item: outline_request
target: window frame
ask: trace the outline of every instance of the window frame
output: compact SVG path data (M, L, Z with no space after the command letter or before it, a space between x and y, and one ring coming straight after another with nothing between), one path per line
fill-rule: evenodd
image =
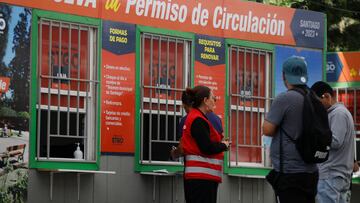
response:
M334 98L335 97L337 102L342 102L348 110L349 110L353 117L354 121L356 137L360 142L360 130L357 130L359 127L356 126L360 126L360 123L357 123L357 118L358 120L357 114L357 110L358 106L356 104L357 99L358 101L357 94L355 93L360 92L360 88L359 86L357 87L333 87L333 89L335 94ZM350 109L349 106L349 100L350 100L348 96L349 95L349 91L351 95L352 91L354 94L354 98L353 100L354 104L353 109ZM343 91L346 96L346 101L342 101L339 99L340 93Z
M273 53L272 54L271 59L272 63L271 66L272 70L269 72L270 82L272 83L271 87L271 95L274 95L275 91L274 85L275 83L275 45L271 44L238 40L234 39L225 39L225 43L226 47L225 55L226 61L225 60L226 68L226 87L225 114L225 122L224 120L225 128L225 134L228 138L229 134L229 114L231 110L230 104L229 83L230 78L229 74L229 50L230 46L240 46L246 48L255 49L259 49ZM268 174L271 169L270 167L260 166L230 166L229 153L230 152L226 152L224 159L224 173L232 176L251 177L256 178L260 177L264 177Z
M53 169L66 169L89 170L99 170L100 160L100 112L101 96L100 92L101 88L101 71L100 67L101 61L101 51L102 27L101 20L97 19L54 12L34 9L32 13L31 34L31 81L30 96L31 94L30 103L31 108L30 131L30 143L29 166L30 168ZM95 157L94 161L71 160L61 159L58 161L54 159L50 161L44 160L40 160L37 156L37 134L36 130L37 126L37 118L36 120L37 112L36 105L39 95L39 91L37 73L37 68L39 63L38 58L39 45L38 44L38 37L39 33L38 24L40 18L43 18L51 20L58 20L63 22L84 24L97 27L98 30L97 35L97 49L95 50L97 59L97 64L96 64L99 82L97 90L95 90L98 96L97 101L97 106L95 112L99 112L96 116L98 129L94 132L95 136Z
M140 96L141 90L141 67L140 61L141 55L140 51L141 47L141 39L142 33L163 35L173 37L179 37L191 41L192 45L191 50L192 54L189 59L190 59L190 65L189 69L190 73L190 77L189 82L192 87L194 83L194 70L193 72L194 64L194 56L195 46L193 46L195 37L195 35L191 33L182 32L178 31L156 28L145 26L141 26L137 25L136 28L136 83L136 100L135 109L136 113L135 120L135 166L135 171L140 172L151 172L155 170L165 169L170 172L178 172L183 170L183 164L174 164L158 163L156 162L148 164L141 163L141 139L140 123L141 115L140 111L141 107L141 100Z

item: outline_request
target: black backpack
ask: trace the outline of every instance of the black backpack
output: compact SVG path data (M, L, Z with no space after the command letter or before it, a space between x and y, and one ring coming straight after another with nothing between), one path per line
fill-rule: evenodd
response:
M320 101L317 97L315 93L306 86L304 87L296 87L292 90L296 91L300 93L304 96L303 110L302 114L303 117L302 132L299 137L295 140L287 135L288 138L292 140L295 144L297 149L303 160L307 163L320 163L324 162L328 159L329 155L330 146L332 141L332 133L329 124L327 111Z

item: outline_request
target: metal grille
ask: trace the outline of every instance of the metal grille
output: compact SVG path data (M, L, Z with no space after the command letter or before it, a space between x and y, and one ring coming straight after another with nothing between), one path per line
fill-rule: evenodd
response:
M46 19L40 19L38 26L38 62L37 76L38 82L37 115L37 159L51 161L58 160L74 161L74 152L79 144L83 155L83 161L92 162L96 161L96 133L98 117L97 106L99 82L98 80L97 43L97 28L86 25L64 22Z
M360 139L360 111L357 109L360 108L360 88L334 88L336 95L337 101L343 102L345 106L346 106L353 116L356 133L358 139Z
M191 57L191 41L185 39L166 36L143 33L141 36L141 119L141 162L150 164L153 163L165 162L169 163L169 154L172 146L177 146L181 135L177 135L177 126L180 119L184 114L181 104L181 95L183 90L190 85L190 70L189 72Z
M264 50L256 49L234 46L230 46L229 51L229 107L229 135L230 139L233 143L229 151L230 166L263 166L266 156L262 146L262 125L265 113L268 111L271 98L271 87L272 59L272 53Z
M355 137L356 142L355 147L355 159L359 161L360 153L360 111L357 109L360 108L360 88L334 88L336 95L337 101L343 102L344 104L348 109L352 115L353 116L356 134L356 139Z

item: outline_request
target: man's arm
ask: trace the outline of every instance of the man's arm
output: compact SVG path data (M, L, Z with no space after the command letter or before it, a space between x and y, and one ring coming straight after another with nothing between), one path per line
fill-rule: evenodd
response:
M271 136L271 137L274 136L276 131L277 127L276 125L266 120L265 120L263 124L263 133L264 135Z
M332 116L330 123L330 127L332 132L332 137L331 148L334 149L338 149L343 146L347 131L348 122L348 118L341 112L340 112L336 115Z
M262 128L263 128L263 134L267 136L271 136L271 137L275 136L277 131L277 127L279 126L283 119L285 115L285 113L288 108L288 101L287 103L288 98L286 97L285 93L281 93L274 99L269 110L266 115Z

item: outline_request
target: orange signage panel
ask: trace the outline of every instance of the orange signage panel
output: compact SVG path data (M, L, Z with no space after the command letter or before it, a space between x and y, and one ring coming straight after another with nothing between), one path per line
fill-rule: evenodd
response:
M4 93L7 92L8 89L10 84L10 78L6 77L0 77L0 93Z
M326 71L327 75L327 81L330 82L359 82L360 80L360 63L359 59L360 55L360 52L338 52L334 53L329 53L327 56L327 67Z
M225 38L231 38L279 44L294 45L301 47L324 48L325 15L322 13L289 8L272 6L250 2L227 0L199 0L195 1L183 0L75 0L33 0L29 1L17 0L1 0L4 2L23 6L66 13L83 16L98 18L125 23L135 24L207 35Z

